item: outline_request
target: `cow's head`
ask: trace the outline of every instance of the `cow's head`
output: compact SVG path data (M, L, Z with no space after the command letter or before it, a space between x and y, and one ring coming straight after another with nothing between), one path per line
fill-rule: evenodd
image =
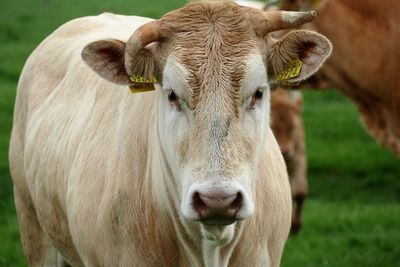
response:
M130 80L130 76L137 75L147 78L157 76L158 114L158 133L162 150L174 178L180 200L180 210L185 218L200 221L205 225L228 225L251 216L255 208L253 195L260 155L269 147L263 147L269 125L269 85L288 63L299 58L303 64L299 75L289 80L295 82L305 79L316 71L331 52L330 42L324 37L316 33L307 31L294 31L277 40L270 37L269 32L294 27L310 21L316 16L315 12L265 12L228 2L195 2L167 14L160 19L145 24L135 31L126 43L118 40L104 40L88 44L81 53L85 62L101 76L115 83L136 86Z

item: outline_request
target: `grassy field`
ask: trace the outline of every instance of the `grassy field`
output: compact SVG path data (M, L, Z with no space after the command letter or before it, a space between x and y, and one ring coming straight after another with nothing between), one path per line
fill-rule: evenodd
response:
M282 263L282 267L341 266L361 267L372 266L400 266L400 161L389 152L379 147L367 134L361 125L356 110L350 102L334 91L317 92L310 91L305 93L304 117L307 133L307 142L309 165L310 196L305 205L304 214L304 227L298 235L290 238L287 244ZM8 167L7 155L16 85L19 74L26 58L42 39L67 20L80 16L97 14L104 11L158 17L169 10L181 6L185 1L181 0L125 1L121 0L105 1L83 0L39 0L35 1L23 0L16 1L2 0L2 8L0 12L0 196L0 266L26 266L20 243L12 195L12 185Z

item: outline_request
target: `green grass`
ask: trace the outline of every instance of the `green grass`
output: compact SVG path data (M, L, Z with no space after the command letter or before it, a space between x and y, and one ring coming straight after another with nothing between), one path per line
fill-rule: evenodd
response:
M368 135L359 122L358 115L353 105L346 99L335 91L307 91L305 95L305 107L303 112L307 134L307 143L309 166L310 197L305 204L304 215L304 226L298 235L290 238L287 244L282 262L282 267L299 266L303 267L312 266L352 266L400 266L400 161L389 152L381 148ZM0 196L0 266L26 266L20 242L12 195L12 184L8 169L7 154L17 79L27 57L42 39L63 23L75 17L98 14L104 11L158 17L167 11L182 5L186 1L180 0L130 1L124 0L102 1L54 0L20 1L3 0L0 12Z
M400 259L398 247L400 239L398 214L394 216L395 210L399 208L398 203L368 203L351 199L340 201L324 201L312 197L307 203L304 215L304 227L298 235L290 238L284 254L282 266L296 266L311 267L330 266L334 267L345 266L372 266L398 266Z

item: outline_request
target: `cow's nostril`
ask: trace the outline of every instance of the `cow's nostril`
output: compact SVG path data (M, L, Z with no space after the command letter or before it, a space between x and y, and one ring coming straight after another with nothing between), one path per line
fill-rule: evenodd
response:
M230 204L229 209L233 211L234 213L235 215L236 213L236 212L242 208L243 198L242 193L240 192L238 192L235 200Z
M199 193L197 192L195 192L193 196L193 207L197 213L201 216L207 208L206 204L203 201L200 197Z

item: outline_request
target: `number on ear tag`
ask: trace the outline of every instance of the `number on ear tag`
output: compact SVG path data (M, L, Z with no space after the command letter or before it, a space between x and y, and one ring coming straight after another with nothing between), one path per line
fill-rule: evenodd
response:
M134 93L138 93L150 91L155 90L154 83L158 82L157 81L156 77L153 77L149 79L144 78L143 76L138 75L134 75L130 77L130 80L136 85L133 85L129 86L131 92Z
M299 76L301 69L303 63L302 62L299 58L288 63L277 76L277 80L285 80L293 78Z

